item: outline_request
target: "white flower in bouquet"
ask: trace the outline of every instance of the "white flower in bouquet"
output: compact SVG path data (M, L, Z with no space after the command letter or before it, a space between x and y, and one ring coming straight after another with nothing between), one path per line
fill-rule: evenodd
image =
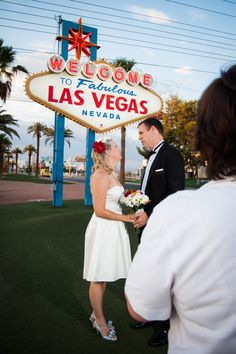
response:
M140 190L132 191L134 190L130 190L124 193L124 197L122 198L122 202L124 202L124 204L132 209L132 210L136 211L140 209L150 201L148 196L146 195Z

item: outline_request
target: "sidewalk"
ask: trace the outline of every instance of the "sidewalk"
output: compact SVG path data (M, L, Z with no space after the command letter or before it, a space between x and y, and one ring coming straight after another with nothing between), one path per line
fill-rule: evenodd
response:
M1 181L0 182L0 205L9 204L25 203L39 201L52 201L53 196L50 184L39 184L27 182ZM63 200L80 199L84 199L84 183L75 183L73 184L64 184L63 189Z

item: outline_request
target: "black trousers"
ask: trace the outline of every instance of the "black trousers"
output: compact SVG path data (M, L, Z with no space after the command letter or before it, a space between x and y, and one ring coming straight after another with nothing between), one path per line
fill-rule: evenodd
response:
M153 329L153 333L154 335L160 331L168 331L170 327L170 325L169 318L168 320L162 321L152 321L152 325L151 326ZM141 229L140 227L140 231L138 235L139 240L139 244L141 242L141 238L144 227L142 227Z
M161 331L168 331L170 327L170 323L169 320L164 320L166 321L153 321L151 326L153 329L153 333L154 335Z

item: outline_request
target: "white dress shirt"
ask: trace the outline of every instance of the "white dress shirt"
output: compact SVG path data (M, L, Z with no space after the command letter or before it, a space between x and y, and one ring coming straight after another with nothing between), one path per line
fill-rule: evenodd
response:
M170 317L169 343L168 354L236 354L236 348L236 228L235 216L236 204L236 180L227 178L223 180L209 182L196 191L181 191L169 196L154 208L142 235L141 243L134 258L127 278L125 292L134 310L147 320L165 320Z
M146 187L147 182L150 170L153 162L156 156L163 145L164 141L163 139L162 141L157 144L152 150L153 151L155 151L156 152L152 154L149 159L146 167L144 176L141 187L142 192L145 193Z

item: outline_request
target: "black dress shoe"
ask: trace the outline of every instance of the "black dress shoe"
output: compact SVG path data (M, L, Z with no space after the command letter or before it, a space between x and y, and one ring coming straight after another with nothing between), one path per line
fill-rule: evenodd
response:
M151 325L151 322L134 322L136 323L131 323L130 326L132 329L138 329L145 328Z
M148 341L149 345L155 347L157 347L168 344L168 331L160 331L158 332L153 334L151 338Z

